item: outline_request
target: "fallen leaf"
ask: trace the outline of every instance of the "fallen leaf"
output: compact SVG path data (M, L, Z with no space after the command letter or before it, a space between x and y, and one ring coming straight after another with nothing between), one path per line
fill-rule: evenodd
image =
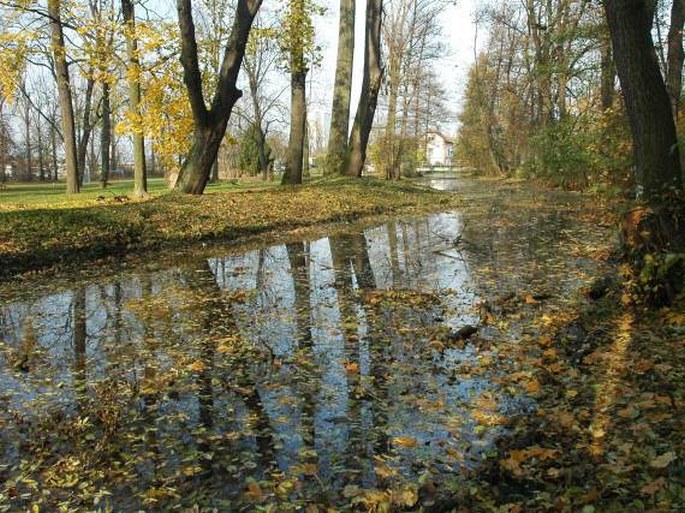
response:
M669 466L669 465L678 458L674 452L670 451L670 452L665 453L651 461L650 465L652 468L663 469Z
M642 487L640 491L646 495L653 495L662 489L666 483L665 478L661 478L657 479L646 485Z
M416 438L410 437L394 437L392 440L393 445L403 448L415 448L418 444Z

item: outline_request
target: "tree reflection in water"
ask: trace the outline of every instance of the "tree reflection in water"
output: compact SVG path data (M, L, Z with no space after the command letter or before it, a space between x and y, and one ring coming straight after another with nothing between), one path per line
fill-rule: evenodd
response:
M462 381L451 379L456 365L476 359L472 348L437 353L429 347L430 338L448 327L477 321L475 286L467 264L470 255L458 254L450 244L463 231L460 215L448 213L356 230L313 241L290 243L218 258L188 258L188 263L147 274L108 276L3 304L0 311L0 332L5 345L0 353L1 454L0 480L13 483L12 505L26 507L32 499L20 497L30 486L17 480L22 459L34 462L28 475L50 493L51 505L63 501L77 507L90 507L98 493L116 509L143 508L165 510L175 504L211 506L226 509L260 502L346 504L352 488L386 487L430 473L457 472L475 440L482 451L500 428L478 429L468 416L475 397L489 390L504 404L517 400L500 393L486 374ZM11 362L32 328L35 338L34 358L26 369ZM76 493L68 475L78 475L82 484Z

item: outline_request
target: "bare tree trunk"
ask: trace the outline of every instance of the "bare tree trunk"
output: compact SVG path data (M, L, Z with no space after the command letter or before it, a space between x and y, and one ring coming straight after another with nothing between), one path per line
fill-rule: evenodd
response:
M44 158L43 135L43 131L39 120L36 125L38 148L37 146L38 154L39 176L39 180L44 183L45 180L45 165Z
M305 103L305 114L304 118L305 122L304 130L303 147L303 167L302 174L303 178L310 178L310 133L309 126L307 109Z
M85 94L81 136L78 141L77 146L77 157L79 180L79 185L82 187L86 169L86 157L89 141L93 126L91 118L92 99L95 82L92 76L92 69L87 80L86 90Z
M58 169L59 171L57 152L57 131L55 127L51 127L50 134L51 149L52 165L52 178L54 182L58 182Z
M673 113L676 122L679 116L680 100L682 89L682 80L683 64L685 57L683 46L683 28L685 24L685 2L682 0L673 0L671 14L671 23L668 36L668 52L666 84L670 99Z
M181 60L184 70L184 81L191 105L195 127L193 144L190 152L181 169L174 188L185 193L202 194L207 183L229 120L233 107L242 94L236 86L239 71L241 66L253 20L263 0L238 0L232 30L225 51L219 74L218 82L210 110L206 106L202 89L202 80L199 65L197 44L193 19L191 0L177 0L177 6L182 45Z
M61 16L61 0L48 0L48 13L50 18L51 38L56 78L62 119L67 182L66 193L71 194L79 192L74 112L70 84L68 65L66 61L66 53Z
M102 86L102 122L100 144L100 179L102 188L106 188L108 184L110 169L110 151L112 130L111 117L110 86L105 81Z
M383 7L383 0L367 0L366 16L365 59L361 94L355 119L350 137L345 163L345 175L361 177L366 157L366 152L382 80L381 53L381 19Z
M126 31L126 44L128 63L129 108L138 125L140 121L141 88L140 81L140 65L137 44L138 46L135 24L135 14L132 0L122 0L122 13ZM134 166L134 196L141 197L147 197L147 173L146 169L144 135L141 126L135 126L133 136Z
M25 146L25 167L24 180L28 181L32 181L33 177L32 167L33 167L31 136L30 127L31 129L31 120L30 103L26 98L24 104L24 110L23 114Z
M601 102L602 110L605 111L613 106L615 95L615 67L613 59L613 54L611 44L611 39L609 34L602 34L600 43L601 55L601 60L600 64L601 70Z
M682 179L675 125L671 113L671 103L659 67L651 33L655 3L644 0L605 0L604 5L613 44L614 56L633 137L638 190L638 195L643 194L648 201L657 201L668 188L682 189Z
M356 0L340 0L339 36L335 79L332 110L329 135L327 161L327 171L338 173L342 172L346 154L348 137L351 95L354 47L355 27L355 16Z
M303 153L305 133L306 117L306 69L295 70L291 74L291 127L288 148L286 156L285 171L282 180L282 184L302 184L303 162Z

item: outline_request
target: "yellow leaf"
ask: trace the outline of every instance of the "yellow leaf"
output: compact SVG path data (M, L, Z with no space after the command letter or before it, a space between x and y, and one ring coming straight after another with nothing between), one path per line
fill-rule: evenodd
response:
M392 441L394 445L403 448L412 448L417 447L418 443L416 439L412 437L394 437Z
M590 426L589 430L591 434L594 438L602 438L606 435L606 431L602 428L598 426Z
M539 393L541 389L541 385L539 381L536 379L532 379L532 380L525 382L524 385L525 388L528 393L535 394Z
M316 475L316 474L318 470L318 466L315 464L311 463L307 463L302 465L302 470L303 474L310 476Z
M198 360L187 366L187 369L192 371L199 372L203 371L206 367L204 363Z
M387 465L384 463L380 463L379 465L375 466L374 470L376 475L381 479L386 479L390 477L394 474L393 470Z
M397 492L393 492L392 497L392 502L400 506L412 508L418 502L419 496L418 492L418 488L412 485L408 485Z
M359 372L359 364L354 362L345 365L346 371L351 374L358 374Z
M658 457L651 461L650 466L654 468L661 469L668 467L671 463L678 458L674 452L670 451Z

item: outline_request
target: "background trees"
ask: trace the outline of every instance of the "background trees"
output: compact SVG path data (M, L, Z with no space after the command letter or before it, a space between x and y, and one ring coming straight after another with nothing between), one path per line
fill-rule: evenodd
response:
M262 179L284 168L284 182L300 183L310 160L307 133L318 148L328 141L326 168L357 175L365 159L364 139L371 145L372 170L391 180L410 174L426 163L426 132L452 130L455 107L442 80L446 51L442 30L449 0L385 0L382 17L370 24L374 49L366 50L357 39L357 60L368 59L369 67L358 112L359 128L349 134L355 13L379 8L377 4L347 0L296 0L273 10L262 11L255 30L251 29L260 1L204 0L179 2L177 15L142 8L134 20L134 1L76 0L65 4L0 0L0 64L11 72L0 77L7 148L22 176L39 180L64 176L72 193L97 174L103 184L131 169L137 171L136 194L144 194L144 170L165 174L171 185L185 192L200 193L211 178L241 175L240 163L254 150ZM629 112L617 101L616 58L602 4L588 0L535 0L494 2L482 1L478 14L479 49L465 75L456 162L489 174L530 177L569 188L624 187L633 182ZM655 3L653 31L657 67L665 83L674 120L679 120L683 59L682 29L685 12L681 0ZM336 71L312 84L309 71L322 58L321 42L333 53L336 35L319 34L321 8L341 5L335 20L339 39ZM332 86L332 99L323 115L307 92L323 97L319 84ZM282 159L275 150L286 133L289 147ZM291 109L280 100L286 89L291 89ZM249 93L240 102L241 89Z
M614 85L610 77L602 83L601 48L606 48L606 28L599 9L592 2L563 0L545 1L527 0L523 3L505 2L483 9L478 19L489 30L485 48L475 61L470 71L461 120L463 125L458 144L458 155L467 164L492 174L510 174L518 171L568 186L582 186L587 183L588 175L611 163L600 154L586 151L596 143L589 135L609 121L603 118L601 83L613 91ZM619 167L624 164L617 155L616 162Z

